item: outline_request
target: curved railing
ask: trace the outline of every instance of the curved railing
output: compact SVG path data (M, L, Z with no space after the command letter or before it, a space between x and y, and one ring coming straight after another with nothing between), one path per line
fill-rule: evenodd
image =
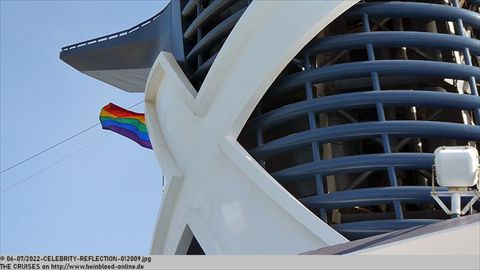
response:
M188 0L182 10L182 15L184 19L184 31L183 35L185 47L186 63L186 72L189 79L196 88L199 89L221 46L246 9L250 1L244 0L214 0L210 1L200 0Z
M247 123L238 139L254 158L282 185L310 210L348 238L355 239L380 233L431 223L446 216L435 205L429 194L430 169L433 163L434 145L480 143L480 99L478 95L480 41L474 37L480 29L480 14L471 10L478 10L479 0L462 1L462 8L456 0L451 0L449 4L438 4L402 1L359 3L346 12L309 43L287 66L270 88ZM199 89L223 43L251 1L190 0L185 2L182 13L184 23L185 71L192 84ZM409 109L400 112L400 107ZM393 50L397 55L390 57Z
M150 18L128 29L114 33L106 35L92 39L80 42L70 45L61 48L62 51L66 51L93 44L97 43L114 39L123 36L127 35L144 27L150 24L160 17L159 16L163 13L166 8L164 8L164 9L156 14Z
M452 0L451 5L411 2L383 2L361 3L354 6L328 27L306 46L285 69L269 89L248 122L239 138L252 156L281 184L314 213L348 238L355 239L380 233L434 222L443 216L430 196L431 169L433 162L433 151L436 146L448 144L459 145L468 144L477 146L480 141L480 98L478 94L480 41L472 36L480 30L480 14L465 8L461 8L456 0ZM467 1L465 5L474 5L479 1Z

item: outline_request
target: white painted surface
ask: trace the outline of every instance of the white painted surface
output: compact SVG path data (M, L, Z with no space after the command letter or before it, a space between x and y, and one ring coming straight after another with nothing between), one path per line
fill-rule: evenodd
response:
M247 9L224 44L206 78L198 95L170 53L163 53L159 55L148 78L146 89L146 107L147 125L154 150L166 177L166 189L159 215L152 245L152 254L174 254L187 224L207 254L297 254L322 247L347 242L345 238L315 216L284 189L246 152L236 140L238 135L254 108L268 88L284 67L301 49L310 40L327 25L357 1L340 0L333 1L254 1Z
M375 255L473 255L480 256L480 245L479 241L480 237L480 222L476 222L470 224L456 227L416 237L410 238L371 248L358 251L350 254Z
M443 146L438 148L434 151L436 175L437 181L440 186L451 187L470 187L477 184L478 180L479 160L479 155L476 148L469 146Z

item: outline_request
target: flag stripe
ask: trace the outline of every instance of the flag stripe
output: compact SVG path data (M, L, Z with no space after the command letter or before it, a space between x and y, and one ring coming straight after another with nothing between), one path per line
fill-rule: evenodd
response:
M132 140L138 144L146 148L152 149L151 142L142 140L136 136L136 134L128 130L115 126L109 126L104 128L110 130L128 138Z
M134 141L140 145L146 148L153 149L149 138L147 129L145 123L145 118L144 114L132 112L122 108L112 103L110 103L105 106L101 110L99 118L103 129L110 130L128 138Z
M135 116L139 116L144 117L144 114L131 111L127 110L112 103L108 103L104 108L104 110L113 114L116 115L124 117Z
M140 132L147 133L147 130L145 124L141 123L139 120L131 118L116 118L101 116L100 119L101 122L108 120L126 124L130 124L136 127Z
M130 131L134 133L140 138L143 140L149 140L148 134L140 131L133 125L129 124L121 123L115 121L109 120L106 120L102 121L102 127L116 126Z
M114 114L104 110L103 109L100 115L102 117L120 118L133 119L135 119L139 121L144 124L145 124L145 120L144 116L131 115L129 116L122 116Z

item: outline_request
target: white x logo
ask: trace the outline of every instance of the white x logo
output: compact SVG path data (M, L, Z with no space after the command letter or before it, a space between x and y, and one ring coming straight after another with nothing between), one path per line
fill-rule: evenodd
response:
M251 113L265 92L284 67L302 48L310 40L335 18L357 2L353 0L339 1L254 1L250 5L229 36L218 55L201 88L198 95L171 54L161 52L153 66L146 87L146 108L147 124L153 147L167 180L167 186L163 199L152 247L152 254L173 254L186 248L181 238L187 224L207 254L295 254L348 241L318 218L278 184L243 148L236 140Z

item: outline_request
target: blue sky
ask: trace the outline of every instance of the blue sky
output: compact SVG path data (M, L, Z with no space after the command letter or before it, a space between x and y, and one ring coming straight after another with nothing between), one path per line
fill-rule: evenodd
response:
M141 147L125 138L97 127L1 175L0 191L0 254L148 254L162 192L161 171L152 151ZM143 94L127 93L82 74L61 61L59 57L60 47L128 28L161 11L166 1L5 1L1 0L0 85L1 90L0 165L2 171L11 166L98 122L99 111L106 103L113 102L126 108L143 99ZM142 113L145 107L143 103L131 109Z

